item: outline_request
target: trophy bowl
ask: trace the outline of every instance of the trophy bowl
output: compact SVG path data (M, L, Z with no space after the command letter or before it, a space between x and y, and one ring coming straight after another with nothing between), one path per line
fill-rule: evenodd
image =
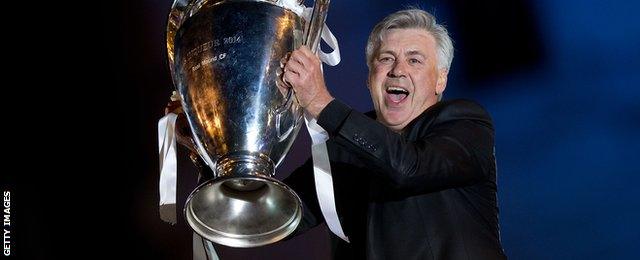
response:
M279 79L283 65L282 60L290 52L301 46L309 34L321 35L318 29L311 33L303 27L306 21L279 1L240 0L232 1L190 1L176 0L170 14L167 32L167 46L172 77L181 98L183 107L200 157L213 170L213 178L203 182L189 195L184 208L185 219L191 228L204 238L219 244L235 247L253 247L269 244L280 240L295 230L302 217L302 203L295 192L275 178L275 168L282 161L296 137L301 124L302 112L290 88L284 87Z

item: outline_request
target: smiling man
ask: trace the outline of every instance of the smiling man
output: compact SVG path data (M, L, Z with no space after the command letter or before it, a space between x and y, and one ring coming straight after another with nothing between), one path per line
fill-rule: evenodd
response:
M375 53L371 53L368 63L370 67L369 86L378 120L388 127L398 132L402 131L408 123L438 101L437 96L443 92L446 86L448 70L448 64L438 65L438 59L447 62L446 57L438 58L438 47L434 36L426 30L413 28L405 29L389 29L385 32L384 39L378 43L379 47ZM451 45L451 41L442 44Z
M465 100L440 101L447 84L447 77L453 54L453 46L445 28L437 23L431 14L417 9L408 9L391 14L375 26L369 38L366 52L369 71L368 86L376 113L361 114L333 97L326 87L320 67L321 62L308 48L303 47L292 53L284 69L283 79L292 86L312 125L315 119L327 137L314 139L314 157L284 180L301 196L305 206L304 218L296 233L300 233L323 222L327 222L332 233L334 258L342 259L505 259L499 234L493 124L487 112L476 103ZM325 144L330 166L322 165L321 154L315 148ZM330 186L319 186L318 176L327 173L333 178Z

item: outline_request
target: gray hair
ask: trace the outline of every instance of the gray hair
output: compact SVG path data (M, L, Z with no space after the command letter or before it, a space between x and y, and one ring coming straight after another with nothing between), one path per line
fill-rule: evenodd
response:
M387 30L394 29L423 29L430 33L435 39L438 49L438 68L449 70L453 57L453 44L448 32L444 26L437 23L435 17L426 11L415 8L411 8L396 12L386 17L376 25L369 36L366 48L366 53L367 65L371 68L374 56L381 44L382 39Z

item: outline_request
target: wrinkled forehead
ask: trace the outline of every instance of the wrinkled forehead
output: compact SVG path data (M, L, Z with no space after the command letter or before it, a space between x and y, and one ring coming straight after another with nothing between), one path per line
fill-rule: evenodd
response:
M437 47L434 36L426 30L418 28L408 28L398 29L392 28L394 29L387 29L380 34L380 40L374 53L378 53L390 50L401 49L408 51L414 51L430 52L435 51Z

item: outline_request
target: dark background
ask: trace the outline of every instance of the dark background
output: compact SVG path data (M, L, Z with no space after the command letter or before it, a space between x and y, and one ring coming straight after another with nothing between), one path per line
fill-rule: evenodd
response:
M639 164L640 132L640 22L636 15L640 4L632 1L523 0L503 1L334 1L331 5L327 22L340 42L342 61L337 67L325 67L325 78L332 94L361 112L372 109L365 83L367 71L363 54L368 33L377 21L407 4L416 4L435 14L449 29L456 49L445 98L472 98L485 106L492 114L496 126L501 236L506 253L512 259L640 259L640 229L636 221L640 218ZM158 193L157 122L173 88L168 68L165 45L166 20L171 1L142 1L77 2L9 8L22 18L7 20L5 56L15 57L6 72L5 100L19 100L15 105L6 105L5 143L11 143L5 157L7 168L2 174L2 189L11 191L12 255L26 259L66 259L76 255L84 258L191 259L191 232L181 217L175 227L162 222L157 214ZM256 249L216 248L222 259L328 259L325 226L295 239ZM309 156L308 137L303 130L277 176L282 178ZM180 209L196 181L192 166L181 153L178 199ZM39 17L34 26L24 21Z

